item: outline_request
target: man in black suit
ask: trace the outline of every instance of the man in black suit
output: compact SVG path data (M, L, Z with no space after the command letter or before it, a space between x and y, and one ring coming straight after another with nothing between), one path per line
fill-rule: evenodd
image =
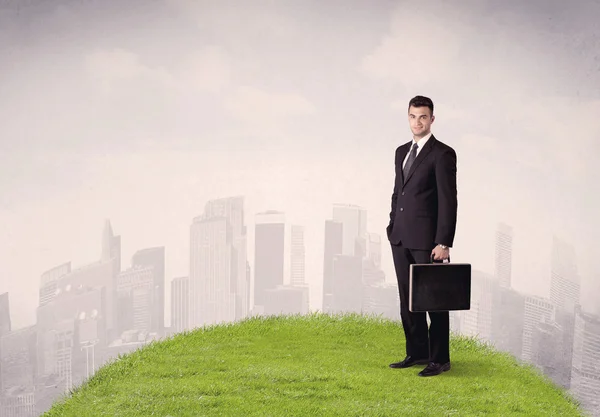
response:
M450 369L449 340L449 312L414 313L409 311L409 265L415 263L429 263L431 259L444 260L449 258L449 249L453 244L457 219L456 152L449 146L436 139L430 129L435 118L431 98L416 96L410 100L408 108L408 120L414 139L397 148L395 154L395 180L391 203L390 222L386 230L391 245L400 298L400 313L406 339L406 357L403 361L390 364L391 368L404 368L419 364L428 365L418 375L425 376L437 375ZM426 314L430 316L431 324L428 330Z

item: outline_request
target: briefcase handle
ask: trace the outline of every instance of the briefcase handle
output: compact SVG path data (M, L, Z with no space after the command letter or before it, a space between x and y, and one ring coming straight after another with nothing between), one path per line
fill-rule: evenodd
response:
M444 260L434 260L433 255L432 253L430 256L430 259L431 263L444 263ZM448 263L450 263L450 256L448 256Z

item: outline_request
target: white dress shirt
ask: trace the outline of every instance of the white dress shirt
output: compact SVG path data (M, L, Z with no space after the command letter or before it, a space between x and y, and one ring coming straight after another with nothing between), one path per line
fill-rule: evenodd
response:
M415 142L414 137L411 146L411 150L415 143L419 144L418 145L417 152L417 156L424 146L430 137L431 137L432 133L430 131L430 133L419 140L419 142ZM405 166L408 158L411 152L410 149L403 162L402 168L404 169Z

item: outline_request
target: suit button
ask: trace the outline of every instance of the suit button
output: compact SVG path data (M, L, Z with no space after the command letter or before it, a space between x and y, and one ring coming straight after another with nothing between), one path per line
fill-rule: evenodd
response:
M400 211L403 211L403 208L400 208Z
M402 192L401 195L405 195L405 192Z

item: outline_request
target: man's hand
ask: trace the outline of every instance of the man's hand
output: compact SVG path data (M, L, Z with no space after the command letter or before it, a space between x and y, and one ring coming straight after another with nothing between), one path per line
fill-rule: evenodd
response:
M445 249L438 245L432 250L432 253L434 260L445 260L449 258L449 248L445 248Z

